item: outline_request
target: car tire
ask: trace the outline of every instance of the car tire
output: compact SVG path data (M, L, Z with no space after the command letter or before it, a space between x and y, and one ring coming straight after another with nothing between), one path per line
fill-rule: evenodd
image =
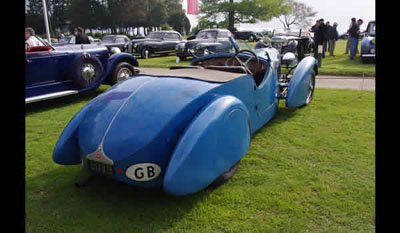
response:
M86 88L92 85L98 81L102 76L104 72L104 70L103 66L98 58L91 56L80 56L78 57L77 57L73 64L73 67L71 75L71 79L75 87L79 89Z
M309 88L305 104L299 107L304 107L311 103L313 96L313 95L315 88L315 71L312 71L311 78L309 86Z
M112 73L111 79L110 80L110 84L113 85L119 82L121 82L134 75L135 75L136 72L133 65L127 62L119 62L115 67Z
M240 161L240 160L232 166L229 170L225 172L213 181L209 186L211 188L216 188L227 182L236 172L238 168Z
M148 47L144 47L142 50L141 55L142 58L146 58L146 50L147 52L147 56L148 54L147 58L151 58L151 51Z
M254 35L250 35L248 38L249 43L250 42L254 42L255 40L255 36Z

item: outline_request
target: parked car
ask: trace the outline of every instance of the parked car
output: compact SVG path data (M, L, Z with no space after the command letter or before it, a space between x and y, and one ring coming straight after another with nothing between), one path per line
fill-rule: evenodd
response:
M195 39L188 41L183 41L176 45L175 51L177 56L182 60L183 60L190 56L196 58L211 54L227 52L233 50L232 44L229 41L229 37L233 37L232 33L226 29L206 29L202 30L197 34Z
M75 44L75 36L66 36L61 38L56 42L52 42L52 46L61 46L69 44ZM93 37L89 36L88 36L90 43L97 43L101 41L98 39L94 39Z
M197 34L202 30L200 29L198 30L196 30L193 34L189 35L186 39L188 40L192 40L196 38Z
M83 169L91 175L77 182L77 186L85 185L87 180L94 175L102 175L131 185L149 188L158 186L171 195L188 195L199 191L211 185L217 187L227 181L237 171L240 160L248 151L252 135L259 130L276 115L279 99L285 100L287 107L303 107L309 105L313 96L316 76L318 69L315 58L311 57L304 58L297 66L292 66L293 58L289 53L282 61L284 66L291 66L287 73L280 72L281 62L279 51L274 48L244 49L230 39L232 45L235 49L234 53L214 54L192 60L191 66L178 66L163 70L156 70L141 74L114 86L95 98L80 110L71 120L61 134L53 150L53 159L57 164L66 165L82 164ZM293 75L289 75L290 70L294 70Z
M175 46L179 43L184 40L180 33L175 31L157 31L153 32L150 32L145 39L141 39L133 40L125 45L125 48L129 53L137 55L141 55L141 58L150 57L154 54L162 54L167 55L170 53L175 53Z
M361 54L360 54L362 62L365 63L368 61L375 61L375 57L376 49L375 51L376 41L375 21L370 21L368 24L366 31L363 38L361 42Z
M310 32L299 29L286 30L279 28L273 31L271 39L271 43L272 47L276 48L282 55L287 52L291 52L295 54L297 62L298 61L302 60L304 57L312 55L313 47L314 42Z
M100 43L101 45L106 46L111 52L111 49L116 48L117 48L122 52L126 52L125 48L125 44L129 42L131 40L125 35L107 35L103 37Z
M35 37L42 42L43 46L33 47L26 52L25 73L25 103L30 103L48 99L60 97L95 89L101 84L104 83L112 85L118 82L126 79L136 73L135 66L138 66L138 62L132 55L125 53L110 54L106 47L93 44L69 44L62 46L52 46L39 37Z
M249 40L247 41L251 42L260 40L263 36L262 34L249 30L245 30L241 31L231 31L233 34L235 39L245 40Z

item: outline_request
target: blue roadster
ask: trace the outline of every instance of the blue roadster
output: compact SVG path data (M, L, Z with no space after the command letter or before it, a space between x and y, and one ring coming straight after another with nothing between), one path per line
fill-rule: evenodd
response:
M106 47L93 44L77 45L74 44L61 46L51 46L39 37L35 37L42 43L42 46L33 47L26 50L25 75L25 103L31 103L48 99L55 98L95 89L102 83L113 84L131 76L136 72L133 66L138 66L138 63L132 55L125 53L120 53L110 54Z
M308 105L312 100L315 84L315 77L318 71L315 59L310 56L303 58L296 66L292 63L295 58L294 53L287 53L282 58L277 50L271 47L256 49L246 48L230 39L237 53L214 54L193 60L190 66L178 66L158 72L141 73L115 85L92 100L73 117L60 136L53 151L53 160L60 165L73 165L82 163L83 169L93 174L101 174L132 185L144 187L162 187L165 192L176 196L194 193L211 185L220 185L229 179L235 172L241 159L248 151L252 134L265 125L276 113L279 99L285 99L287 107L300 107Z

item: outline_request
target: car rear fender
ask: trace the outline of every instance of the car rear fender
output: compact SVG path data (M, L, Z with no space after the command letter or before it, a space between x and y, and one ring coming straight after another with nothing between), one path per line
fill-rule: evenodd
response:
M185 195L193 193L206 187L243 157L249 148L250 140L249 112L243 103L238 99L232 96L219 97L203 108L186 129L176 146L169 162L163 184L164 190L173 195Z
M317 65L316 58L308 56L301 60L301 61L295 70L293 74L290 82L288 87L288 91L286 101L286 107L299 107L305 104L308 93L309 85L311 80L311 76L313 71L315 72Z
M57 163L63 165L75 165L81 163L80 150L79 142L78 137L78 128L80 124L85 117L85 114L88 108L89 104L83 107L70 121L61 134L54 148L53 153L53 160Z

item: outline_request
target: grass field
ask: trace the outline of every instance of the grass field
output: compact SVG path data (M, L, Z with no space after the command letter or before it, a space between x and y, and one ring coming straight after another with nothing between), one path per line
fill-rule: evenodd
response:
M311 232L375 232L375 92L346 90L316 89L313 102L309 106L299 109L286 109L282 101L276 117L253 136L248 153L242 159L237 172L232 179L218 189L207 189L190 196L180 197L169 196L158 190L150 190L140 189L110 180L95 179L89 186L79 189L74 186L74 182L86 175L81 169L81 165L61 166L52 162L52 151L57 140L63 129L76 112L95 96L106 90L108 86L103 85L96 91L80 95L31 104L26 107L26 232L54 233L61 232L94 232L98 233L145 232Z
M370 77L375 76L375 63L367 64L362 64L362 63L358 53L353 61L349 59L349 54L344 54L345 50L346 39L337 41L334 54L336 56L329 56L329 53L326 53L326 57L322 60L322 66L319 70L320 74L329 75L361 76L366 76ZM167 68L171 66L177 65L176 60L177 56L173 55L167 56L160 56L154 55L154 57L147 59L143 59L138 56L136 58L138 59L139 65L143 67L158 67ZM186 60L184 61L180 61L179 65L189 65L191 60ZM361 50L360 45L359 46L359 50Z

